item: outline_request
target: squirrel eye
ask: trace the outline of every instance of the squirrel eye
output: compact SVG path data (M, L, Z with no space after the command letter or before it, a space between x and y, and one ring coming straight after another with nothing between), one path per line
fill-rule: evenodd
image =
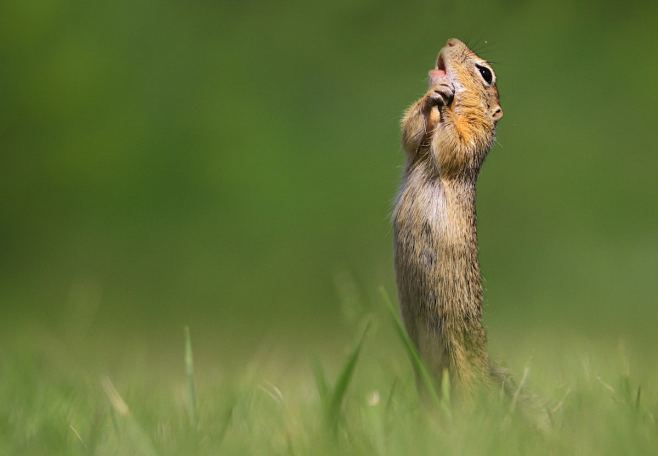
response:
M479 65L475 64L485 82L488 84L491 84L493 80L493 76L491 70L484 66Z

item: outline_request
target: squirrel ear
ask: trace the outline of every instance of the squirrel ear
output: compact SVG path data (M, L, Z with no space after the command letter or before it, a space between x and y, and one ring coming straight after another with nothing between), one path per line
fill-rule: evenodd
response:
M493 118L496 122L502 118L503 117L503 113L502 108L498 105L494 108L493 113Z

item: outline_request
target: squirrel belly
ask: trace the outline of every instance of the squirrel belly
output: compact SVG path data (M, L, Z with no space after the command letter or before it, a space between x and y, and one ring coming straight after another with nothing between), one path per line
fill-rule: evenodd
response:
M449 371L459 389L469 390L481 380L488 369L485 331L481 321L482 291L478 260L475 218L475 192L474 183L437 177L430 174L420 162L407 172L394 213L395 265L401 309L407 331L417 347L422 358L437 379L445 368Z

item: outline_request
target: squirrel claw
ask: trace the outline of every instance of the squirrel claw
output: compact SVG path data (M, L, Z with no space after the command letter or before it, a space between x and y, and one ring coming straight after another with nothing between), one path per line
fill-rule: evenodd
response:
M446 82L442 82L432 87L429 92L428 95L432 105L447 106L451 103L454 98L454 89L452 85Z

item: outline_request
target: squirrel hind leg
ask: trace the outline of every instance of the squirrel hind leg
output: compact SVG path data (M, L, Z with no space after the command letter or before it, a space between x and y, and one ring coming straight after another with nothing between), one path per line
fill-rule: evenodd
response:
M448 352L446 348L445 342L439 330L427 326L426 322L422 321L417 323L416 327L417 335L417 343L419 354L434 381L438 391L440 391L440 383L444 370L450 370L450 361Z
M438 327L430 327L425 320L416 322L416 337L419 354L435 384L437 392L441 392L441 383L444 373L448 372L452 388L456 394L454 398L460 401L469 402L480 381L480 375L470 359L469 352L463 344L451 339Z

